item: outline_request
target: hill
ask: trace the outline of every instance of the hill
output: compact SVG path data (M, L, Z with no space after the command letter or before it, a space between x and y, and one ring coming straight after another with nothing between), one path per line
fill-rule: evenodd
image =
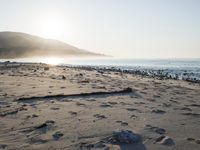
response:
M55 56L59 56L57 57L64 56L62 57L69 56L103 56L103 55L95 53L94 53L84 50L78 48L60 41L56 40L42 38L37 36L34 36L29 34L17 32L0 32L0 57L1 59L10 58L25 58L41 56L39 57Z

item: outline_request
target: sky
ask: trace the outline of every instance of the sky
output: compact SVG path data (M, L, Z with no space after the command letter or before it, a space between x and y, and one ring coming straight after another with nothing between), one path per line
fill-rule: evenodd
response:
M47 38L56 39L80 48L99 53L110 55L117 57L130 58L200 58L200 0L0 0L0 31L10 31L23 32Z

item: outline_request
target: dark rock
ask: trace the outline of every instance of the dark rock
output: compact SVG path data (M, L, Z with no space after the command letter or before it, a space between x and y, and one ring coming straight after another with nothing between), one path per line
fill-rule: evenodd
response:
M141 141L141 137L140 135L128 130L122 130L120 131L114 131L110 137L108 138L106 142L108 143L115 144L124 144L122 143L130 144L137 143Z
M64 80L66 80L66 78L63 74L61 78Z
M193 138L187 138L187 141L195 141L195 139Z
M0 149L4 149L8 146L7 145L3 144L0 144Z
M57 140L61 138L64 134L59 131L55 133L51 136L53 136L54 140Z
M158 137L156 140L156 142L158 142L162 145L168 146L172 146L176 144L175 143L172 138L171 138L167 136L161 136L162 137Z
M198 139L194 142L197 144L200 144L200 139Z

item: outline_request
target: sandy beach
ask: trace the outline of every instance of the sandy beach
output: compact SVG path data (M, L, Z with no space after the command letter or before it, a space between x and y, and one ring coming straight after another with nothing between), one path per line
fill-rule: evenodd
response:
M101 71L93 69L85 69L62 66L52 66L44 64L0 63L0 149L11 150L19 149L22 150L44 150L48 149L85 150L200 150L200 85L196 83L192 83L178 80L160 80L153 78L148 78L137 75L108 71Z

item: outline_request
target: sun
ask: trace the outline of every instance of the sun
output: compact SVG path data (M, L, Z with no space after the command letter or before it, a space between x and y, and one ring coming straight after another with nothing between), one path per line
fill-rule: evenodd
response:
M40 17L37 22L37 26L39 34L44 37L47 38L58 39L62 37L65 33L67 26L65 22L64 16L63 18L61 15L55 14L49 14L47 15L40 16Z

